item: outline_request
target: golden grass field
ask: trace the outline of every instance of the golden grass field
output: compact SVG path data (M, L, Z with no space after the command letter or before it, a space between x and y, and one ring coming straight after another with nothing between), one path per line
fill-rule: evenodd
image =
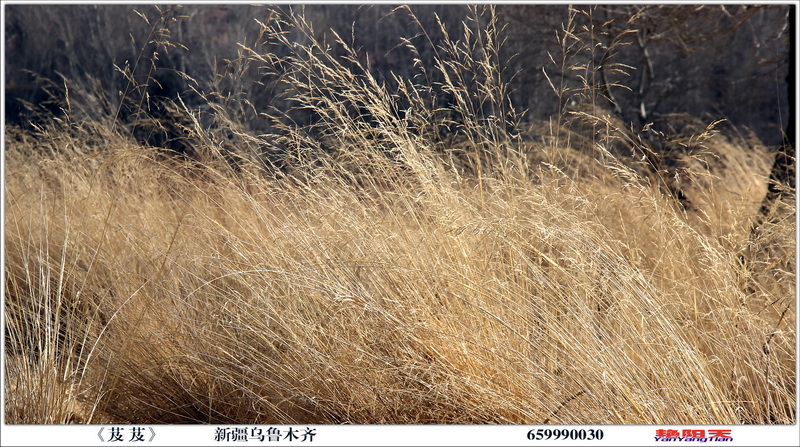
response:
M442 86L456 98L448 116L458 115L462 138L449 142L435 138L426 126L439 116L416 85L405 83L392 92L363 72L311 47L280 63L293 69L285 79L301 106L314 106L323 123L310 128L288 126L271 135L250 133L239 123L228 121L234 139L202 127L190 108L174 105L196 154L189 158L138 143L118 125L69 114L51 119L34 130L5 128L5 422L11 424L109 423L520 424L796 424L795 198L789 190L761 216L772 155L750 137L693 118L685 135L663 135L676 148L666 172L648 170L649 143L592 104L567 110L548 123L514 123L519 133L509 132L502 114L488 116L475 103L506 107L488 52L471 67L486 70L482 89L474 89L454 78ZM283 166L269 166L251 148L264 145L283 149ZM253 49L244 55L251 64L276 62ZM687 206L672 195L677 187L691 203ZM447 60L443 55L441 72L456 72ZM396 99L408 104L405 113L397 114Z

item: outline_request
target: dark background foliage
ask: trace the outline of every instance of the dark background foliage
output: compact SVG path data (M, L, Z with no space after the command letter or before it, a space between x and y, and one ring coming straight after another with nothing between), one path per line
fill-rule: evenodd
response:
M229 65L239 55L238 43L258 45L258 20L266 20L271 12L267 8L242 5L190 5L172 8L160 5L163 15L152 5L6 5L5 101L7 122L27 125L32 118L30 105L40 106L64 91L62 76L71 82L70 86L98 100L121 119L134 108L119 106L123 95L149 103L160 97L184 100L189 107L198 107L210 98L200 96L214 91L230 98L245 97L259 110L284 106L268 75L254 68ZM789 24L790 5L583 6L575 17L575 31L581 39L598 44L598 51L573 54L574 63L593 64L600 75L591 81L611 100L607 106L637 129L663 114L687 112L702 119L728 119L732 124L751 128L767 145L778 146L789 123L790 93L788 80L792 34ZM436 23L440 19L454 39L461 36L465 25L473 29L487 24L470 22L466 5L412 5L420 24L392 5L361 5L332 5L280 6L285 11L303 9L315 32L336 50L331 29L353 44L378 78L391 82L389 73L409 78L419 74L401 37L410 38L420 49L420 58L429 64L442 37ZM528 119L546 119L559 111L559 102L542 71L558 77L562 49L557 36L570 13L567 5L518 4L497 6L504 44L500 53L512 89L509 100L520 110L528 109ZM628 65L627 76L606 68L611 61ZM122 73L127 69L142 88L135 91ZM242 111L251 127L267 125ZM159 34L156 26L161 16L167 31ZM279 55L287 49L260 47ZM567 82L578 83L573 73L567 73ZM302 44L304 37L298 34L292 37ZM161 42L156 61L150 60ZM609 87L617 82L625 87Z

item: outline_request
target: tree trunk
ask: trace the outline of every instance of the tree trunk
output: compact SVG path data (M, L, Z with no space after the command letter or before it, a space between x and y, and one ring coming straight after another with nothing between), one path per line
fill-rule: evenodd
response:
M789 103L789 112L788 121L781 148L777 153L771 171L768 192L762 205L761 212L762 219L768 214L774 201L779 199L782 192L787 186L795 190L796 134L796 112L795 108L797 91L796 80L796 61L794 57L796 50L795 36L797 31L795 25L797 6L791 6L788 12L789 36L789 65L786 79L787 83Z

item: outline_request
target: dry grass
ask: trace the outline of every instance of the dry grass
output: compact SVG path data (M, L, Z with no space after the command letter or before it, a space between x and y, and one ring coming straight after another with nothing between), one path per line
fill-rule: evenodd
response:
M438 74L444 80L418 84L402 81L394 92L379 84L342 41L346 59L336 58L313 42L282 61L244 47L242 61L282 72L286 88L299 108L313 107L321 120L307 127L288 126L271 135L254 135L216 108L218 122L227 123L227 138L202 127L191 109L184 107L187 141L194 143L197 157L189 160L139 145L119 130L64 116L34 132L6 131L5 223L6 423L320 423L789 424L796 423L794 261L794 198L790 192L754 230L759 194L766 180L750 160L757 150L707 128L700 130L679 171L701 179L684 188L694 205L687 208L672 196L662 173L648 174L609 148L628 148L633 156L650 148L595 109L585 116L604 126L602 138L565 128L574 147L557 138L523 139L513 107L505 103L490 31L443 44ZM298 17L264 23L264 37L280 41L282 26L306 27ZM280 169L264 162L255 148L281 149ZM459 145L436 137L440 129L448 126L461 136ZM435 102L437 88L454 98L449 107ZM699 162L718 150L727 163ZM480 38L485 52L461 51ZM594 150L577 150L581 140ZM463 73L483 73L468 80Z

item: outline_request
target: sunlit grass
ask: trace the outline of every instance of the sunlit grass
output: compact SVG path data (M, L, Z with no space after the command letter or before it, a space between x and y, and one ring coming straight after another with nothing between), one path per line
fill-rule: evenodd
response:
M373 79L342 41L349 63L311 43L281 62L248 47L242 51L249 62L285 71L286 88L300 108L314 108L321 121L308 127L287 126L269 135L251 134L231 120L234 138L222 139L199 123L189 107L173 104L189 124L184 130L197 155L190 159L138 144L117 129L63 118L33 132L7 131L5 213L6 423L263 423L790 424L795 422L794 196L789 192L760 223L755 217L767 181L752 168L760 154L708 126L697 131L692 160L715 151L736 168L721 171L687 159L683 172L698 179L685 188L695 205L683 207L660 174L647 174L635 160L649 148L597 108L576 115L605 125L602 137L584 133L564 115L557 130L538 140L522 133L518 115L505 103L489 44L483 59L465 59L459 42L446 43L437 69L448 76L442 86L401 81L394 92ZM265 37L282 41L281 27L306 25L292 17L263 25ZM433 133L445 124L460 129L461 141L449 145ZM433 88L456 97L446 114L431 98ZM281 162L266 163L255 147L282 148ZM467 68L485 73L474 85L454 76ZM614 145L630 150L630 158L609 150Z

